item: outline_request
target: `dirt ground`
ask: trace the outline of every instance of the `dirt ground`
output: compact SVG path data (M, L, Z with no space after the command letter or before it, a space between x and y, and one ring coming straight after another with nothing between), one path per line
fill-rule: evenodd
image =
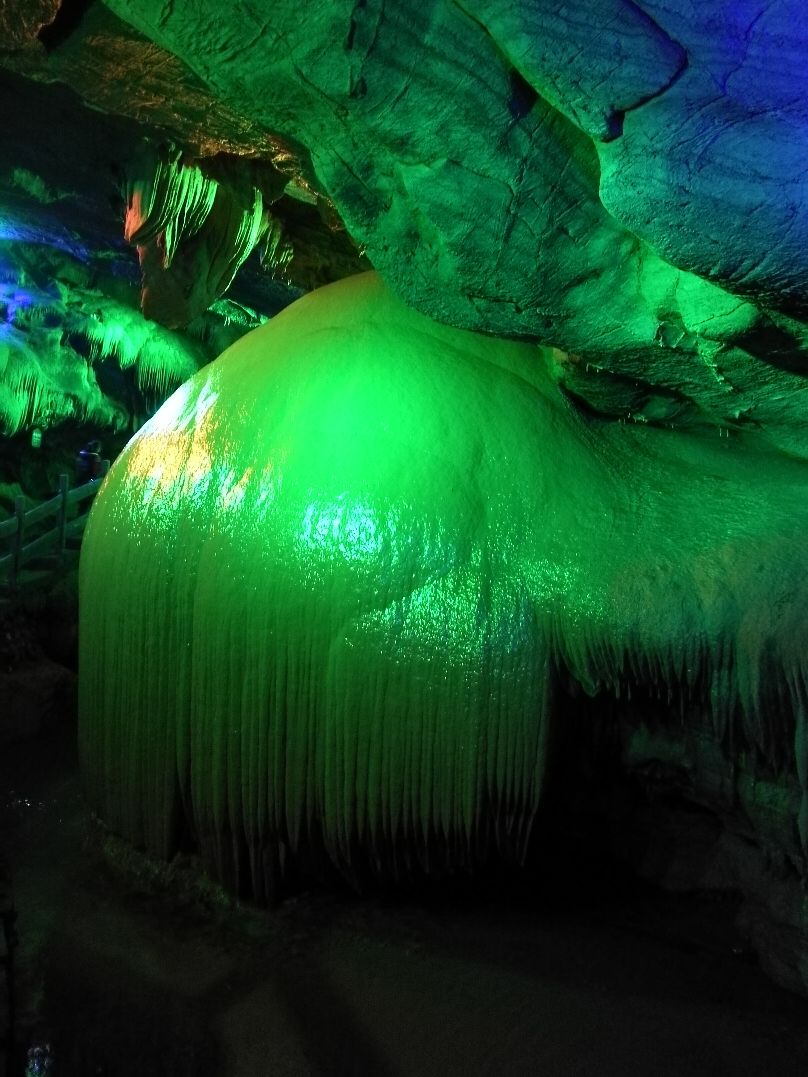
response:
M219 908L161 895L113 870L88 825L75 761L74 732L69 726L4 750L0 759L0 841L13 870L19 937L17 956L18 1050L8 1074L23 1075L29 1050L49 1044L53 1077L159 1077L303 1077L307 1075L438 1077L536 1074L545 1077L721 1077L725 1075L801 1076L808 1072L808 1000L791 995L766 979L731 926L734 911L730 901L665 895L600 874L585 886L554 877L482 883L395 901L309 891L271 911Z

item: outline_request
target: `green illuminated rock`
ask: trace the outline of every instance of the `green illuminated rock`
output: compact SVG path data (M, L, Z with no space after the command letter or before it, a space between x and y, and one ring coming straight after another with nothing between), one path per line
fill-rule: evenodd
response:
M146 320L136 309L95 289L89 272L76 259L45 244L0 238L0 310L5 318L0 324L0 436L11 436L36 425L46 429L67 421L93 424L102 431L126 429L134 419L133 411L147 396L162 399L198 369L207 359L200 344ZM0 225L12 230L13 222L0 218ZM128 370L128 384L120 374Z
M539 804L550 722L564 720L553 704L553 683L560 668L591 692L639 684L703 700L717 730L776 758L766 707L773 691L789 702L786 741L805 743L798 716L805 694L798 613L806 582L796 571L803 539L805 465L750 454L742 438L709 437L625 424L589 424L557 389L551 352L438 325L401 304L372 273L314 292L238 342L174 394L118 459L95 502L81 557L81 756L90 802L110 827L162 857L170 856L189 832L218 875L243 893L265 897L286 856L323 852L349 876L358 868L391 873L471 866L492 847L519 858Z
M214 93L263 127L308 148L317 187L335 204L348 231L392 290L423 314L459 327L555 346L583 360L566 371L565 384L589 408L609 417L667 425L755 426L784 451L806 457L805 404L806 153L805 28L798 0L771 5L642 1L468 0L454 4L340 0L307 6L278 0L267 9L232 4L225 13L188 0L109 0L109 6L158 45L183 58Z

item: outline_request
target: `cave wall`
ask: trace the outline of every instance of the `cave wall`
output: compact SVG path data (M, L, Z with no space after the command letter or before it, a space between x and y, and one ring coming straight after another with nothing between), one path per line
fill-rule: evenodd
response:
M600 410L629 421L678 424L701 421L729 429L752 422L789 451L802 452L803 381L799 374L804 336L797 293L806 270L800 232L806 211L800 176L802 97L791 92L800 77L799 20L794 4L701 5L696 19L687 5L591 5L574 17L561 5L427 4L413 12L401 5L339 3L308 10L303 19L294 5L275 5L268 19L239 8L222 26L192 4L135 4L114 0L115 11L188 63L220 98L307 147L316 177L378 272L410 303L436 319L485 332L539 339L579 358L568 370L569 387ZM603 372L616 375L605 392Z

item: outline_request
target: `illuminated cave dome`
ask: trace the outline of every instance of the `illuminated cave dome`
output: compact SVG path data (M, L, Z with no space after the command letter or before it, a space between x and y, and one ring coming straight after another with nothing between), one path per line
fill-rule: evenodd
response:
M591 693L633 681L700 696L716 724L769 760L774 754L766 719L767 683L783 684L793 716L804 702L800 633L786 611L799 609L793 566L800 561L803 467L784 461L751 478L743 442L619 424L599 425L596 436L553 381L550 352L439 325L401 304L372 273L314 291L242 339L178 390L129 444L96 498L81 557L80 751L90 803L110 828L159 857L169 857L189 835L217 875L241 894L267 898L287 858L325 854L347 876L470 868L492 850L520 858L539 804L547 745L555 670L562 666Z

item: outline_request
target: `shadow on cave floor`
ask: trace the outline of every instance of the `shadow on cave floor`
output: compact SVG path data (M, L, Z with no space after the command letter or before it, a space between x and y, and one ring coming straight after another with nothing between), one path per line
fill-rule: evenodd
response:
M52 1044L54 1076L283 1077L287 1075L533 1075L590 1077L804 1074L808 1065L808 1003L766 980L729 925L734 917L725 900L664 895L608 876L603 867L564 886L549 868L544 897L538 898L536 877L448 889L397 902L307 892L271 911L202 911L136 890L112 873L88 835L76 766L73 729L68 727L3 751L0 760L0 843L12 865L18 914L18 1059L11 1073L23 1074L25 1051L34 1044Z

